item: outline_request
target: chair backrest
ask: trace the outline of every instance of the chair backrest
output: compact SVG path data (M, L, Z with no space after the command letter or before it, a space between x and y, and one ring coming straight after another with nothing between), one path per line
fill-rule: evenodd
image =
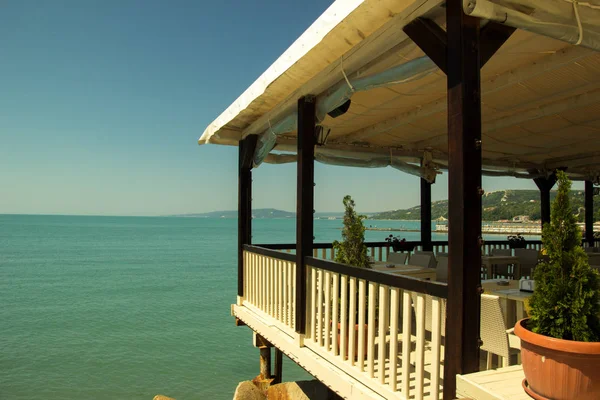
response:
M532 249L515 249L515 256L519 258L519 262L523 265L531 265L535 266L537 263L539 254L538 250Z
M408 257L408 253L399 253L393 252L388 255L387 260L388 263L392 263L397 265L400 264L405 264Z
M411 265L425 267L430 267L432 259L432 256L427 254L412 254L410 258L408 263Z
M425 330L431 333L432 329L432 323L433 311L432 307L433 300L431 295L425 295ZM445 338L446 314L446 299L440 299L441 317L441 336ZM413 307L416 317L417 309L417 300L418 294L415 292L410 292Z
M510 249L504 249L492 248L491 251L491 255L494 256L512 256L512 250Z
M483 344L481 347L482 350L504 357L509 357L509 344L506 325L499 297L491 295L483 294L481 298L480 327L480 334Z
M423 251L417 250L419 251L415 251L414 254L422 254L431 256L431 258L430 263L428 267L431 268L436 268L437 262L435 253L432 251Z
M448 276L448 257L446 256L438 256L437 260L436 273L436 281L443 282L447 282Z

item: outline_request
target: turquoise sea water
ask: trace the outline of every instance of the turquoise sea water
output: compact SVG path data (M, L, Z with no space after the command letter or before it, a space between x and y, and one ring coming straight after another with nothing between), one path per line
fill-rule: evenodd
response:
M252 347L250 329L235 326L229 310L236 297L236 267L237 220L227 219L0 215L0 394L0 399L151 399L159 392L179 399L230 399L239 381L252 378L258 374L258 350ZM295 239L295 221L291 219L253 221L254 243L293 243ZM340 237L341 220L315 220L316 242L331 241ZM284 380L307 379L309 375L284 357ZM419 226L416 222L366 221L375 226ZM381 241L387 236L386 232L367 231L368 241ZM419 233L402 234L408 239L419 239Z

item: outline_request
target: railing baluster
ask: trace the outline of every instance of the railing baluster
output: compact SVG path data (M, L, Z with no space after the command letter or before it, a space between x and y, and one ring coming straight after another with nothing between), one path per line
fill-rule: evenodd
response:
M357 357L360 371L364 371L365 353L365 335L366 303L367 299L366 292L366 281L360 278L359 282L358 305L358 325L357 329L358 343L357 347L358 351Z
M339 284L339 274L335 273L333 274L333 278L332 309L332 324L331 328L332 340L332 352L333 356L337 356L338 352L338 342L337 338L338 326L338 316Z
M327 249L325 248L323 248L321 254L322 254L322 258L324 259L328 258L326 257Z
M324 315L324 342L325 350L329 351L330 342L331 336L331 315L330 311L331 303L331 274L330 270L325 272L324 289L325 295L324 308L325 306Z
M317 325L316 306L317 297L316 295L317 285L316 280L317 282L317 269L311 268L312 273L311 274L311 283L310 287L311 297L311 319L310 317L311 323L311 327L310 336L315 343L317 339L316 332Z
M398 320L400 310L399 307L399 301L400 289L391 286L390 291L390 348L389 353L390 367L389 372L390 376L389 381L392 391L397 391L397 371L398 349Z
M347 297L348 293L348 280L347 275L341 274L341 295L340 306L341 310L340 325L340 352L342 360L345 361L348 354L348 322L349 318L347 309L348 303Z
M410 397L410 371L411 367L410 363L411 339L412 320L411 305L412 300L409 291L403 290L403 309L402 316L403 320L402 339L402 392L407 399Z
M283 301L283 316L282 320L285 325L289 325L289 299L288 294L289 290L287 278L288 276L288 263L285 261L282 262L283 282L283 289L282 293Z
M381 384L385 384L385 372L386 358L385 354L386 346L386 336L388 325L389 306L388 297L388 287L380 284L379 291L379 323L378 359L379 381Z
M442 329L442 320L441 316L442 302L438 297L432 297L432 320L431 324L432 328L431 350L432 354L432 358L431 365L432 369L430 377L431 397L436 400L439 399L440 364L441 339Z
M294 329L296 329L295 323L296 305L296 285L291 283L296 281L295 280L295 279L297 271L296 267L296 263L290 263L291 275L290 273L289 280L289 284L291 288L292 286L292 294L291 309L290 307L291 313L290 312L291 316L290 326Z
M415 370L416 374L415 393L415 399L419 400L423 398L424 386L424 358L425 336L425 323L426 313L425 308L426 298L424 294L420 293L417 294L416 317L416 345Z
M319 346L322 346L323 328L323 278L323 270L319 269L318 271L317 286L317 326L316 339Z
M375 336L376 326L375 321L376 317L375 313L376 313L377 292L378 284L373 282L369 282L368 312L368 344L367 351L368 373L369 377L374 378L374 362L375 340Z
M348 358L351 366L355 364L356 350L356 335L357 331L355 326L356 322L357 299L356 284L356 278L350 276L350 287L348 296L350 300L350 304L348 320L349 320L348 325L348 350L349 356ZM361 332L360 325L358 331ZM364 314L363 316L363 324L364 322ZM359 285L360 288L360 282ZM360 322L360 316L359 319Z
M378 248L378 261L383 261L383 249L380 245Z

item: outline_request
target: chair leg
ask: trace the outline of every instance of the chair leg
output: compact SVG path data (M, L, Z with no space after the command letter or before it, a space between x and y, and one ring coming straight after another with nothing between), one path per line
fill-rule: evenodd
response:
M487 352L487 358L486 369L488 370L492 369L492 354L489 352Z

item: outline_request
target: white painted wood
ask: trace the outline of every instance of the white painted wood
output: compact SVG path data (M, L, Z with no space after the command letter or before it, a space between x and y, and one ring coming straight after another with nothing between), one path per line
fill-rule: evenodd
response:
M318 257L318 249L314 248L313 251L313 257L316 258Z
M291 319L290 323L290 327L291 327L295 329L296 295L296 285L294 284L297 271L296 267L296 263L290 263L291 265L291 270L292 272L288 278L289 280L289 284L292 288L292 299L290 309Z
M309 287L309 291L311 292L311 296L310 309L311 315L310 319L311 323L310 328L310 338L314 341L316 341L316 331L317 327L316 318L317 320L316 311L317 298L316 291L316 287L317 271L315 268L311 268L311 276L310 274L311 283Z
M289 315L289 288L287 283L288 271L288 263L284 261L282 263L282 269L283 277L282 282L283 286L282 290L283 312L283 316L282 320L284 324L289 325L290 318Z
M425 295L421 293L417 293L417 302L415 315L416 319L416 346L415 369L416 373L415 392L415 399L420 400L423 398L424 388L424 363L425 341Z
M265 257L267 278L266 285L266 294L267 302L265 310L268 314L272 316L272 303L273 305L272 296L272 285L273 281L272 270L272 257Z
M521 383L524 377L521 365L463 375L457 375L456 379L457 391L458 397L467 397L476 400L529 400L531 399L521 387Z
M335 251L332 247L330 250L330 260L334 260L335 258Z
M339 311L339 274L334 273L332 279L333 290L332 297L332 327L331 325L332 333L332 353L334 356L338 355L338 338L337 331L338 333Z
M368 312L368 316L367 361L367 365L368 377L375 378L374 369L375 344L376 318L376 312L377 294L378 284L373 282L369 282Z
M326 259L327 258L326 253L327 255L327 249L323 248L321 254L323 259Z
M307 293L306 304L307 304L306 311L306 328L305 332L306 338L312 340L314 337L313 328L314 330L314 306L314 291L313 278L314 268L307 265L306 269L307 283L306 289Z
M401 384L402 390L402 394L408 399L410 395L410 382L408 378L411 369L410 362L411 340L412 319L411 298L409 291L403 290L403 308L402 317L403 321L402 336L402 380Z
M284 286L283 281L283 263L279 260L277 264L278 282L278 291L277 289L278 297L278 310L277 319L284 322L284 311L283 288Z
M435 400L439 399L440 368L441 364L440 354L441 352L442 323L441 318L442 313L441 306L442 308L441 300L436 297L432 297L432 317L431 350L432 354L431 361L431 373L430 377L431 395Z
M360 370L364 372L365 362L365 342L368 339L364 336L366 335L365 329L366 321L366 307L367 299L366 280L359 280L358 314L358 327L357 331L358 337L358 352L357 357Z
M324 311L324 346L327 351L329 351L331 342L331 285L331 272L326 270L324 278L324 293L325 291L324 306L325 310Z
M399 308L400 292L399 288L391 287L390 290L390 339L389 354L390 366L389 373L390 377L389 382L392 391L397 391L397 373L398 351L398 318L400 310Z
M323 358L308 346L299 348L291 337L277 328L276 321L265 314L258 314L244 306L234 306L234 315L242 320L254 331L261 335L284 353L288 357L318 379L325 383L342 397L360 400L382 400L393 397L380 395L377 391L365 384L364 379L358 375L352 376L345 370L340 369L336 363Z
M316 341L320 347L322 346L323 340L322 342L323 336L323 286L324 274L322 269L318 269L317 286L318 284L317 295L317 312L316 314L317 318L317 322Z
M350 304L348 320L348 353L349 355L348 360L351 366L355 364L355 359L356 353L355 349L356 337L357 330L355 328L356 321L357 299L356 284L357 280L353 277L350 277L350 286L348 295L350 300ZM361 349L360 340L360 334L359 337L359 354ZM364 307L363 309L363 324L364 322ZM358 334L363 330L358 329ZM363 296L364 294L364 284L363 286ZM360 325L360 315L359 317L359 327ZM360 282L359 285L360 288Z
M340 352L342 360L345 361L347 357L348 353L348 310L349 304L347 299L348 291L348 279L347 275L341 274L341 287L340 306L341 310L340 323Z
M378 372L379 380L381 384L385 383L386 348L386 337L388 326L389 305L388 298L388 287L384 285L379 285L379 321L378 344L378 363L379 367ZM391 339L394 341L395 337Z

